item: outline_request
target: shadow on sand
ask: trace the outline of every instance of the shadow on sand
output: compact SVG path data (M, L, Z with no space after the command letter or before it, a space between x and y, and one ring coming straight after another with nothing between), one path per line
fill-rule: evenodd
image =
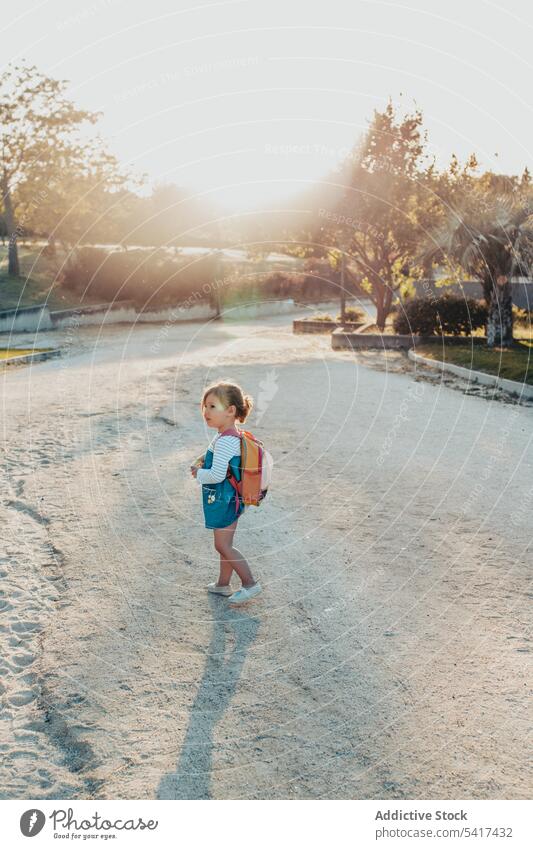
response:
M162 776L157 792L156 799L213 799L210 787L214 741L213 736L215 727L228 707L235 692L248 649L256 639L259 626L259 619L251 616L243 610L234 610L219 597L209 596L213 617L213 633L207 653L205 669L191 713L176 771ZM225 659L226 644L232 635L234 639L231 654Z

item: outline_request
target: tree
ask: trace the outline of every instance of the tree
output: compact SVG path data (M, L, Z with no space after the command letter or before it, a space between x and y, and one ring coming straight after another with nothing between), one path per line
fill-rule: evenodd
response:
M446 221L433 236L432 243L424 253L426 259L443 263L453 270L456 266L481 281L488 310L486 334L488 347L513 345L512 278L517 275L530 277L533 257L533 196L527 167L520 179L487 172L455 197L456 208L449 207Z
M336 208L323 216L324 222L319 228L320 243L338 247L346 254L348 268L352 266L378 311L376 323L382 331L395 293L422 272L413 266L413 258L421 237L438 219L436 200L431 190L435 181L434 164L427 165L424 150L426 134L421 131L422 115L420 110L397 121L390 100L384 112L375 111L373 119L363 139L354 149L348 183L344 195Z
M126 180L138 183L141 178L128 177L120 172L116 158L105 151L99 139L92 139L77 151L72 150L68 165L54 173L47 163L43 169L34 167L30 175L20 183L15 194L19 214L24 222L24 230L47 239L53 252L57 241L66 249L76 243L85 242L96 243L100 242L113 243L119 241L123 230L124 217L131 206L131 193L125 189Z
M90 189L103 180L104 171L107 179L118 179L116 161L111 155L100 152L96 156L94 144L77 139L76 132L84 122L95 123L101 114L78 109L63 94L68 81L52 79L40 73L35 66L13 65L0 75L0 108L1 124L0 179L6 228L9 241L8 254L8 272L15 276L19 275L17 237L39 219L39 210L47 210L49 226L60 220L65 211L73 208L74 197L80 198L80 191Z

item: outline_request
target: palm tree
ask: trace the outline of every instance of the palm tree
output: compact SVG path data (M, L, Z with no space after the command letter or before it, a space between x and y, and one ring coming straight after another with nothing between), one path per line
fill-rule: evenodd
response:
M454 211L449 214L447 222L435 237L432 246L423 252L423 260L442 261L453 267L457 265L465 272L481 281L488 310L486 333L487 347L507 347L513 345L513 323L511 278L518 275L530 278L533 258L533 231L531 224L533 209L531 201L512 193L479 196L476 191L469 199L467 208L460 213Z

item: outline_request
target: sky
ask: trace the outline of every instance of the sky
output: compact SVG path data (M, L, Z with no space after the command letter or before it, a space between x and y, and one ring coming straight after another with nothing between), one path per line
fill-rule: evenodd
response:
M371 0L304 0L229 0L225 2L195 2L191 0L53 0L46 2L19 1L5 6L1 20L3 68L11 61L33 63L45 74L69 81L67 94L81 108L103 112L97 128L111 151L130 169L148 174L148 188L159 182L176 182L195 196L212 200L232 213L279 205L328 175L366 129L375 109L383 110L390 97L401 114L420 108L429 137L429 151L444 168L454 151L462 162L474 151L483 168L520 175L526 165L533 171L532 62L533 7L527 0L508 0L498 3L481 0L410 0L406 2Z

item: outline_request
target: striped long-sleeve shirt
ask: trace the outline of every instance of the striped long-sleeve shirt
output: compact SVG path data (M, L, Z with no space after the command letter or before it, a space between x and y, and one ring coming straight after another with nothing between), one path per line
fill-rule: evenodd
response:
M227 435L223 436L216 434L207 449L213 451L213 456L212 467L208 469L198 469L196 476L196 480L201 484L213 484L221 482L225 479L227 472L229 461L235 454L240 456L241 442L239 437Z

